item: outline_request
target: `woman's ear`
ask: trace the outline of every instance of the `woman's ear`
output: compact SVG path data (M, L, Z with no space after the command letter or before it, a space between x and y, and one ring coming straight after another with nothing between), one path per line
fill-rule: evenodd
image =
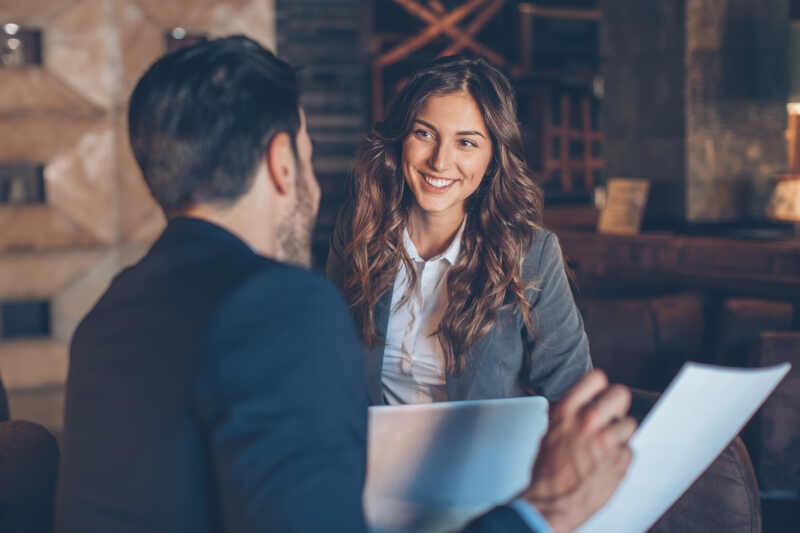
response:
M265 155L269 177L277 193L282 196L287 194L295 180L296 166L296 160L290 136L287 132L280 132L273 137L268 146Z

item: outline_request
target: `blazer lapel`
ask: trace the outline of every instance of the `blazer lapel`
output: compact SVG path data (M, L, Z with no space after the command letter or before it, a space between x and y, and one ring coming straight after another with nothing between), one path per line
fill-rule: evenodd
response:
M379 340L375 347L367 351L366 356L366 368L367 384L370 398L372 405L380 405L385 403L383 397L381 379L383 356L385 346L384 342L386 337L388 326L392 294L391 289L384 293L377 303L374 310L375 327Z
M464 365L461 373L446 373L446 384L449 401L460 401L474 399L482 399L494 397L490 392L487 396L485 391L480 391L480 383L476 382L476 374L479 370L480 363L494 356L493 347L495 343L493 336L497 323L471 347L465 355Z

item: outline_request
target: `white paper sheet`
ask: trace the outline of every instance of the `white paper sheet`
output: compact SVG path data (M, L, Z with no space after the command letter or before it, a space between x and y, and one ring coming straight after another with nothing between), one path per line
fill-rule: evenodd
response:
M607 505L579 529L579 533L637 533L646 531L705 470L742 428L790 369L789 363L761 369L735 369L689 363L683 367L631 440L634 458L625 478Z
M364 498L365 511L371 530L384 532L407 531L419 532L451 530L462 525L480 512L507 501L527 486L540 439L547 429L547 402L542 396L496 400L372 407L369 412L368 469Z
M513 497L528 484L532 464L547 425L547 402L541 397L473 402L461 402L369 408L368 476L364 494L365 513L373 532L421 532L450 531L465 524L469 519ZM791 367L787 364L761 369L734 369L689 363L684 367L641 425L631 442L635 456L627 475L608 504L579 529L579 533L635 533L646 531L711 463L751 417Z

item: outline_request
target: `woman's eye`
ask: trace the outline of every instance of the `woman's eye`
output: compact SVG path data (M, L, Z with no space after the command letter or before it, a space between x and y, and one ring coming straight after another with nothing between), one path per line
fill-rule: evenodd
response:
M426 130L420 129L416 130L415 130L414 134L419 137L425 139L430 138L432 137L431 133Z
M467 139L462 139L460 142L461 145L467 147L478 147L477 143L471 140Z

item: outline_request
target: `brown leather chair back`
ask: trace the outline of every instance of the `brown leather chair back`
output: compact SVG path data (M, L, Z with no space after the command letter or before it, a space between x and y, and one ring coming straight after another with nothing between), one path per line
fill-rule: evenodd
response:
M54 500L59 458L58 446L56 440L48 430L35 423L18 420L0 422L0 531L26 533L50 533L53 528L53 518Z
M737 436L710 466L671 507L650 530L651 533L760 533L762 529L761 511L758 485L749 455L741 439ZM641 422L658 399L658 394L634 389L631 410L631 415Z

